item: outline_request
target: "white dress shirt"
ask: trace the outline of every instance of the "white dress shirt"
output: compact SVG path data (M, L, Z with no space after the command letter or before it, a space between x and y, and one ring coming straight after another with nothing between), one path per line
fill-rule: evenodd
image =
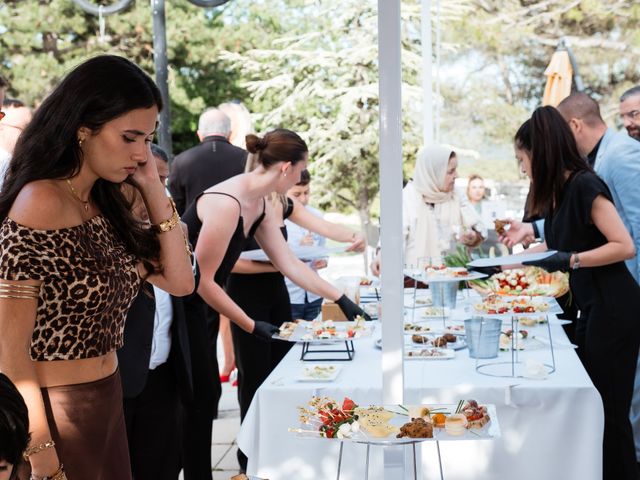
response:
M291 304L305 304L305 293L307 296L307 301L312 302L320 298L318 295L308 292L285 277L286 284L289 292L290 300ZM292 245L300 245L302 239L310 233L309 231L288 220L284 220L287 229L288 243ZM313 246L325 246L326 238L313 233ZM322 219L322 212L310 206L305 206L309 211ZM310 267L312 262L306 262Z
M167 361L171 347L171 327L173 316L173 309L170 294L153 285L156 306L155 310L154 323L151 354L149 365L149 369L152 370Z

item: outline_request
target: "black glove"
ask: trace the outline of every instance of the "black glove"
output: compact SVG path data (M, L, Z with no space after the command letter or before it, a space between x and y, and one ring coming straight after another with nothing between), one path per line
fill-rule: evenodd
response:
M356 316L361 316L367 321L372 321L371 317L361 308L347 297L346 295L342 295L336 302L349 321L353 321Z
M572 253L558 251L552 255L540 260L529 261L521 262L525 265L538 266L549 272L561 271L565 272L570 270L570 261Z
M263 321L255 320L255 325L252 334L256 336L261 339L268 340L272 340L273 335L279 332L279 328L272 324Z
M471 271L472 271L484 274L491 276L502 271L501 267L497 266L477 267L473 266L467 268Z

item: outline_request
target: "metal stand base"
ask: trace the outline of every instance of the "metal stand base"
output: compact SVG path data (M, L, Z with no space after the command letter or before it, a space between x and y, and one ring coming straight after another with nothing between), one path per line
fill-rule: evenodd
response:
M511 328L512 332L511 345L511 361L483 361L482 364L480 359L476 359L476 365L475 369L477 373L484 375L496 377L501 377L524 378L524 375L518 373L516 367L524 363L519 359L518 340L519 322L517 316L511 317ZM546 321L549 343L549 347L551 363L543 363L549 374L555 373L556 367L553 341L550 323L548 315ZM498 370L494 372L490 372L491 369ZM510 368L503 368L508 365Z
M408 443L393 445L378 445L381 446L405 446L412 445L413 475L414 480L418 480L416 444L422 442L418 440L417 441ZM370 448L372 444L366 443L365 480L368 480L369 474ZM444 476L439 441L436 441L437 452L440 476L440 480L444 480ZM336 480L340 480L344 442L341 441L339 453L337 475Z
M323 344L304 342L302 345L300 360L305 361L351 361L355 355L355 351L353 341L346 340L344 349L324 348L311 348L320 346ZM329 346L340 345L338 344L332 344Z

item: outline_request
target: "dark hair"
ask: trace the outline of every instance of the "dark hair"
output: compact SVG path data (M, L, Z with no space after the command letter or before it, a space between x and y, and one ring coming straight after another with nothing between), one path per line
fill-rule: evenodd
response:
M0 76L0 89L5 88L7 88L9 85L8 81L1 75Z
M88 60L71 71L41 104L16 144L14 154L10 162L0 196L0 222L5 219L18 194L25 185L36 180L70 178L79 172L82 162L82 152L77 140L79 127L88 127L95 135L107 123L135 109L162 108L161 93L151 78L136 65L125 58L111 55L101 55ZM131 205L120 189L120 185L100 178L93 185L91 197L102 213L110 222L129 251L144 260L158 259L160 246L157 237L136 220L131 212ZM128 183L134 184L133 180L127 179Z
M299 161L303 160L308 152L307 146L304 140L295 132L285 129L276 129L269 132L262 138L252 134L246 135L246 143L247 151L257 155L257 161L266 168L279 162L290 162L295 165Z
M633 96L640 95L640 85L631 88L624 92L620 98L620 102L622 102Z
M300 181L295 185L298 186L305 186L309 184L311 180L310 172L306 169L305 169L301 171Z
M531 118L524 123L518 130L514 139L516 147L530 153L532 181L530 213L542 216L549 214L559 204L566 179L564 174L592 170L586 161L580 155L573 135L567 123L556 109L550 106L536 108Z
M156 144L151 144L150 146L152 154L167 163L169 163L169 157L165 151L165 150Z
M29 428L28 410L23 398L15 386L7 376L0 372L0 460L4 460L14 465L13 474L10 478L15 479L16 467L22 458L22 454L26 448L30 439Z
M5 107L20 108L25 107L25 103L22 101L18 99L10 98L5 98L3 101L2 106Z

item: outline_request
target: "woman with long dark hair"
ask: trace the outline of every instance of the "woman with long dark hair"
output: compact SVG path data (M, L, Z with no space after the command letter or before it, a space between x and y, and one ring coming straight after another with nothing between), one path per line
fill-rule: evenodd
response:
M175 209L166 195L149 148L157 123L157 115L162 106L161 95L152 80L136 65L118 56L96 56L72 70L44 101L18 141L0 196L0 367L17 386L28 405L32 439L24 455L29 461L21 466L23 473L35 478L76 479L131 479L122 404L122 395L115 350L122 346L125 316L144 279L175 295L189 294L194 288L190 257ZM119 188L126 180L141 192L153 227L147 229L131 214L131 205Z
M640 288L624 264L624 260L635 256L634 244L613 203L609 189L579 154L572 132L559 112L554 107L539 107L515 135L515 154L532 183L530 205L532 212L545 217L545 243L536 250L554 249L558 252L542 261L524 263L540 266L550 271L569 271L571 291L581 313L575 332L578 354L603 400L605 419L603 451L605 480L637 480L637 468L632 430L629 416L640 337L638 314L640 310Z

